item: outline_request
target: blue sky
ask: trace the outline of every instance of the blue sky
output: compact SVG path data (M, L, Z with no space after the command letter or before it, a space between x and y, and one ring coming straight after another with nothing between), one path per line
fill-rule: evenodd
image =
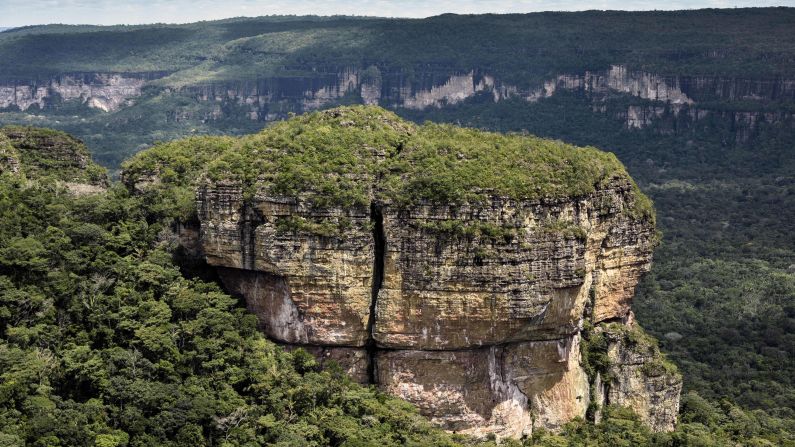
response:
M218 19L239 16L254 16L274 14L307 14L330 15L336 14L405 17L425 17L447 12L460 13L496 13L601 9L643 10L664 9L725 8L755 6L795 6L795 0L551 0L440 0L432 1L410 0L360 0L356 1L330 0L133 0L0 0L0 27L53 23L84 24L134 24L160 22L179 23Z

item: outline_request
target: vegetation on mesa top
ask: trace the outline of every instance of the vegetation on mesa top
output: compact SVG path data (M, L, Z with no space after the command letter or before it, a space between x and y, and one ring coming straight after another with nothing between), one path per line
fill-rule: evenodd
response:
M259 189L274 195L304 196L317 205L365 206L375 199L403 205L424 201L447 204L484 201L494 195L520 200L552 199L585 195L615 178L630 179L623 166L613 154L588 147L579 148L559 142L530 136L506 135L431 123L420 126L404 121L391 112L377 107L353 106L312 113L276 124L255 135L242 138L239 143L209 164L208 175L212 181L229 180L242 181L249 194ZM643 216L654 217L651 202L635 187L634 211Z
M150 212L160 218L176 218L183 222L192 221L196 215L195 192L198 178L209 162L227 151L237 142L237 138L205 136L188 138L159 144L130 158L122 164L122 181L127 188L151 199Z
M416 126L381 108L360 106L339 108L307 114L276 124L255 135L244 137L235 149L224 154L208 166L210 180L230 179L242 182L251 194L260 187L270 194L284 196L303 195L317 205L366 206L373 199L375 179L388 174L389 165L383 161L392 159L416 132Z
M10 157L19 157L18 162L23 167L21 171L27 175L33 177L51 176L61 181L99 185L106 185L108 181L107 172L104 168L92 161L88 149L81 141L64 132L48 129L18 126L7 126L0 128L0 158L6 154Z
M562 72L603 69L614 63L625 63L634 68L669 73L759 77L791 74L795 69L795 36L790 32L795 15L793 8L763 8L661 12L589 11L585 12L463 16L445 15L420 20L337 17L260 17L177 25L116 26L106 27L57 25L20 28L0 34L0 66L0 77L31 79L72 72L175 72L166 82L173 85L219 80L251 79L277 74L310 74L312 67L370 66L403 70L409 79L415 70L431 70L435 67L456 70L486 69L514 84L533 81Z

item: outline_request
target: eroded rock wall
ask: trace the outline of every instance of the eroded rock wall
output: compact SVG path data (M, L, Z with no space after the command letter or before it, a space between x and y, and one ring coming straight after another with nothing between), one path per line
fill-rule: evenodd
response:
M230 82L182 87L181 92L204 102L214 102L214 109L199 116L188 110L174 112L173 119L199 118L203 120L220 120L235 112L256 121L272 121L286 118L291 113L300 113L352 101L372 105L421 110L451 106L480 95L488 95L495 103L510 98L522 98L532 103L564 91L581 92L592 100L594 112L608 113L623 121L628 129L642 129L655 125L655 131L662 133L682 132L707 118L728 122L738 144L751 140L760 123L783 123L794 126L791 112L728 111L711 108L710 102L757 102L761 104L795 99L795 81L786 79L747 79L706 76L664 75L632 69L617 64L603 70L559 74L531 87L519 87L485 71L474 69L468 72L434 69L414 73L409 81L402 71L372 66L366 69L347 67L335 71L319 72L313 77L275 77L252 81ZM616 110L607 107L605 100L618 95L628 95L645 101Z
M199 216L202 222L201 231L202 245L209 265L227 268L220 271L221 278L229 289L245 296L250 308L258 318L265 333L279 342L325 346L364 347L369 337L368 324L371 304L374 255L369 209L332 209L321 212L313 211L296 199L258 196L252 204L245 204L240 186L220 185L212 188L203 188L199 194ZM302 229L318 219L345 218L352 224L344 237L330 237Z
M417 405L424 414L449 431L517 438L538 427L555 429L576 416L584 417L592 399L590 381L582 365L580 345L584 321L599 322L627 319L637 280L648 270L655 241L653 222L633 214L635 196L628 178L614 178L589 195L558 200L522 202L493 196L489 202L457 206L422 205L402 206L374 201L371 207L319 208L299 197L271 197L257 192L246 200L239 184L209 181L200 188L198 199L202 249L230 291L244 297L266 335L286 345L306 347L322 361L335 360L357 380L374 384ZM663 376L659 385L644 388L628 379L607 391L612 403L640 405L643 412L680 391ZM646 418L655 429L671 429L677 413L666 412ZM336 230L329 232L323 223L334 222ZM666 400L668 408L676 408L678 401ZM346 223L343 232L338 229L342 218Z
M671 364L661 357L655 341L651 339L639 329L630 314L624 324L609 324L596 327L596 336L606 338L607 370L595 380L594 386L595 394L594 398L597 410L609 404L630 407L655 431L673 431L679 408L679 402L682 385L682 378ZM607 381L602 379L609 377Z
M25 111L35 106L43 110L52 104L64 101L78 100L88 107L102 110L108 112L117 110L124 105L128 105L132 99L141 95L144 84L158 75L152 74L91 73L87 74L62 75L45 81L6 81L0 82L0 109L14 107L20 110Z

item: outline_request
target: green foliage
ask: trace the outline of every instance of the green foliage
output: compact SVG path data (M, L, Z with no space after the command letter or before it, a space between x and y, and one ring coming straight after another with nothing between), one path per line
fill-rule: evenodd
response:
M18 161L24 166L23 172L32 177L38 177L49 176L62 181L103 185L108 181L106 169L92 161L88 150L82 142L63 132L50 129L16 126L8 126L0 128L0 135L4 135L0 142L0 157L18 157Z
M770 79L791 77L795 69L791 24L795 13L791 7L723 10L626 12L612 11L465 16L445 15L421 20L338 17L258 17L179 25L112 26L108 27L54 25L18 28L0 35L0 80L46 80L59 75L89 76L93 73L128 73L152 80L132 105L108 114L89 108L78 99L66 101L51 97L41 110L34 108L21 112L10 108L0 113L0 122L55 127L78 135L92 147L98 160L113 170L127 157L152 144L191 135L246 134L262 129L264 123L250 119L250 108L235 101L199 101L202 92L256 87L262 93L275 84L292 98L302 98L305 92L299 85L352 66L362 71L361 80L399 78L415 89L426 89L453 73L486 73L505 83L523 88L543 86L543 82L562 74L608 69L613 63L666 75L737 77L766 83ZM723 101L705 96L703 104L720 109L757 109L792 110L791 104L743 100ZM275 99L262 108L263 114L280 116L304 110L300 100ZM535 120L541 117L514 115L507 120ZM502 121L482 127L504 131ZM568 120L559 114L552 119L559 125ZM577 144L594 144L591 139Z
M791 265L795 265L795 240L791 237L795 220L795 184L791 175L795 167L792 142L795 136L791 122L760 123L749 142L738 141L738 129L715 117L688 126L662 121L645 130L627 129L611 116L627 107L623 99L608 100L606 113L593 113L591 99L581 94L562 92L533 104L515 99L494 104L473 99L462 104L424 112L401 113L413 120L429 119L504 131L525 132L578 144L589 144L613 150L657 207L657 223L664 236L656 252L651 274L642 280L633 308L640 323L659 340L661 348L682 370L685 390L694 390L712 401L727 397L744 406L784 418L795 418L792 412L795 369L795 341L787 328L793 327Z
M173 200L173 190L188 183L194 169L187 165L173 181L144 195L131 195L126 187L116 184L105 193L81 197L71 196L45 178L25 179L15 176L0 175L0 441L5 445L133 446L260 445L308 446L343 445L472 445L472 440L456 439L432 427L407 403L352 383L339 368L319 369L313 358L301 350L289 354L265 339L257 329L255 319L238 300L223 293L216 284L184 277L159 235L169 220L161 218L168 207L159 202ZM159 152L170 152L164 146L128 164L136 172L145 172L153 166L172 168L181 156L160 164ZM223 140L205 142L207 151L223 150Z
M19 161L20 157L18 152L14 147L9 139L4 134L0 133L0 174L11 171Z
M651 274L643 282L634 306L637 316L683 370L685 387L696 390L712 402L726 397L754 410L744 411L787 434L786 424L793 419L793 380L795 376L791 274L795 259L791 222L795 222L792 173L795 168L790 123L758 123L748 144L741 141L731 119L713 117L693 124L684 121L688 108L643 130L628 129L614 117L626 112L627 104L661 104L623 97L606 99L607 113L595 113L587 94L558 91L555 96L530 105L520 97L496 104L480 96L455 106L420 111L400 110L401 115L417 122L432 120L498 131L527 132L581 146L590 145L614 151L659 208L659 224L665 235ZM0 61L0 75L27 79L77 71L177 70L159 85L183 85L281 74L296 80L312 75L309 68L336 70L341 66L377 67L381 76L398 70L414 87L439 73L480 68L494 73L502 81L528 86L565 72L605 69L614 62L659 73L767 79L792 77L792 8L630 13L620 12L547 13L518 16L444 16L421 20L273 17L194 24L133 27L48 26L27 28L0 35ZM58 110L1 113L2 122L43 123L76 132L113 169L125 156L159 140L218 133L242 134L258 130L263 124L251 121L240 108L224 105L224 118L209 120L214 108L178 91L146 90L133 106L108 115L76 105L62 104ZM709 439L717 424L684 424L676 445L766 445L754 437L731 442ZM17 207L14 196L0 195L0 218L19 228L33 228L0 239L20 243L28 231L45 231L29 218L31 210ZM719 110L793 111L791 103L709 101L700 105ZM54 312L51 297L34 289L0 285L11 296L27 296L42 313ZM137 239L141 230L127 221L121 230L104 235L117 250ZM33 339L44 329L14 325L13 336L22 341ZM120 219L126 210L95 202L102 219ZM35 206L50 210L53 219L68 211L62 204L39 202ZM50 232L50 243L57 247L73 235L62 230ZM200 427L187 423L179 435L189 444ZM24 321L32 314L24 307L6 311ZM0 434L0 442L23 444L17 435ZM85 227L73 233L85 239L100 237ZM55 191L55 186L42 180L35 191ZM273 112L286 112L282 104L268 104ZM787 445L781 438L772 445ZM159 205L171 210L171 202Z
M603 409L601 421L597 424L587 423L581 420L576 420L565 425L559 435L542 430L536 430L530 439L524 442L524 446L553 447L606 447L619 446L682 447L779 446L795 446L795 425L790 421L770 417L759 411L746 411L725 401L715 404L707 401L692 392L683 396L679 424L673 433L652 433L631 410L623 407L609 406Z
M148 199L151 213L161 219L172 218L185 222L194 220L196 215L196 187L205 168L210 161L217 158L232 147L236 139L229 137L195 137L159 144L136 155L122 164L122 181L128 188Z
M542 224L541 229L544 232L555 234L560 234L566 237L570 237L582 240L585 240L587 236L586 232L582 227L571 222L560 220L554 220L550 221L547 221ZM639 194L636 199L637 200L643 199L644 200L649 200L643 194Z
M381 71L404 69L409 76L419 76L425 68L442 66L454 70L468 71L475 67L489 67L496 75L513 83L526 83L554 73L603 69L617 61L639 68L668 73L753 76L765 71L772 76L793 72L793 39L789 31L795 12L786 7L662 12L591 11L575 13L550 12L519 15L443 15L420 20L337 17L277 17L241 18L181 25L114 26L110 27L53 25L21 28L0 34L0 60L16 62L0 67L0 76L22 78L68 73L103 72L174 72L166 82L174 85L231 79L253 79L265 75L300 75L312 70L306 67L368 66L378 64Z
M595 331L593 326L590 322L586 322L583 329L582 338L580 345L581 353L581 364L587 375L591 383L593 383L598 373L604 382L612 382L612 376L610 372L611 362L608 354L609 344L609 340L604 331Z
M401 120L392 113L376 107L354 106L313 113L279 123L254 136L244 138L231 150L224 153L210 164L208 171L211 181L241 181L249 197L259 191L269 194L299 197L317 206L363 207L376 200L403 206L412 203L427 202L453 205L484 201L495 195L517 200L538 200L584 195L615 179L628 179L628 174L614 155L591 148L578 148L558 142L528 136L504 135L429 123L419 127ZM648 208L632 211L651 218L653 210ZM640 206L650 206L648 199L640 198L634 202Z
M380 161L395 154L414 131L413 125L380 108L359 106L308 114L275 124L258 134L243 138L235 148L210 164L208 171L211 180L235 180L243 182L250 196L259 188L271 194L302 197L318 206L369 206L376 177L387 169Z
M388 196L398 203L423 200L439 203L456 203L481 201L491 194L517 199L533 199L579 196L593 192L596 186L608 182L616 177L629 177L615 155L591 147L577 148L560 142L530 136L506 135L426 122L407 142L397 158L394 170L400 175L390 179Z
M133 188L114 185L105 193L81 198L65 194L59 185L45 177L28 180L17 176L0 175L0 394L0 440L6 444L125 445L471 445L475 442L436 431L406 403L351 383L339 369L320 370L315 360L304 352L285 353L258 333L253 316L214 284L183 276L159 234L186 209L174 205L180 191L191 190L202 161L234 153L237 143L230 139L212 138L165 144L129 162L125 178ZM672 434L653 434L627 409L605 408L599 425L575 420L556 435L539 430L523 445L793 445L792 419L773 417L760 410L745 411L727 401L715 404L690 393L683 401L682 423ZM606 353L611 335L641 351L656 352L654 340L636 331L619 331L616 336L587 327L583 359L590 374L611 368ZM136 181L154 172L166 179L139 194L132 194ZM485 237L505 236L503 228L476 226L461 232ZM317 230L311 222L284 222L284 230ZM646 372L653 375L671 368L662 362ZM787 287L776 289L782 298L789 295Z

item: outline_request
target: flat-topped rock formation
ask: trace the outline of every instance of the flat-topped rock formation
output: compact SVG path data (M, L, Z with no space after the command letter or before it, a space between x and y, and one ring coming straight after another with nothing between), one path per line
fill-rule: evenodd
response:
M556 429L575 417L597 417L603 404L630 405L655 430L673 429L682 379L632 320L631 302L638 279L649 269L656 240L653 208L612 154L532 137L510 136L430 124L416 127L377 107L338 108L298 117L241 140L209 161L198 183L196 209L200 224L199 241L205 261L215 268L228 290L243 297L267 336L290 347L303 347L324 361L335 360L356 380L376 385L417 405L423 414L450 431L517 438L539 427ZM589 366L588 356L609 356L600 369ZM632 340L647 340L641 350Z

